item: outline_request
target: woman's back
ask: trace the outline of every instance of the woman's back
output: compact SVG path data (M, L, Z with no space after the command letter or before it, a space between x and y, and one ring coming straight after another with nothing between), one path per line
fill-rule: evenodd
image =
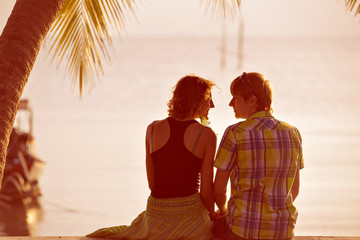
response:
M151 195L158 198L162 198L185 197L198 192L199 188L200 174L202 162L203 147L199 146L200 139L202 134L203 128L196 120L189 120L181 121L170 117L164 120L156 122L151 126L150 141L150 147L153 170L154 178L154 184L151 190Z

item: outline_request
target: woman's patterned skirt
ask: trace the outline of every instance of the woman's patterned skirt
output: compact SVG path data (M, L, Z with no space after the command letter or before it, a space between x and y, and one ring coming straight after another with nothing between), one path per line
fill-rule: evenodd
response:
M162 199L155 198L151 196L148 198L146 211L143 212L128 226L123 225L100 229L92 233L87 235L88 237L120 239L137 240L178 240L182 239L191 240L205 240L211 238L211 228L212 224L209 217L208 212L201 199L199 193L186 197Z

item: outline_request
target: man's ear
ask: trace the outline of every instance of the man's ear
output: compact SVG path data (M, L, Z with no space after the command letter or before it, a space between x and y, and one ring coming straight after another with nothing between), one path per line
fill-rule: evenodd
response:
M257 97L254 95L253 94L250 98L250 104L253 106L257 105L258 101L257 102Z

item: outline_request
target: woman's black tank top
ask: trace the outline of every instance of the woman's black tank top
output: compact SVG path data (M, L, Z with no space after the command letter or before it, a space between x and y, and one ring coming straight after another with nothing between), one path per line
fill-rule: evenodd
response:
M167 118L170 128L170 136L166 144L161 148L151 153L151 157L154 171L154 185L151 194L153 197L160 198L166 198L185 197L193 194L199 191L200 174L202 159L196 156L185 147L184 142L184 133L188 126L196 122L195 120L183 121L179 121L170 117Z

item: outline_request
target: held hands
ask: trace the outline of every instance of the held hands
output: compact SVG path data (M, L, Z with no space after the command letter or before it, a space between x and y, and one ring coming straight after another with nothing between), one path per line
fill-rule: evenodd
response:
M227 213L228 215L228 210L226 209L223 210L225 211L220 211L219 209L214 212L210 213L209 214L211 221L216 221L222 218L226 217Z

